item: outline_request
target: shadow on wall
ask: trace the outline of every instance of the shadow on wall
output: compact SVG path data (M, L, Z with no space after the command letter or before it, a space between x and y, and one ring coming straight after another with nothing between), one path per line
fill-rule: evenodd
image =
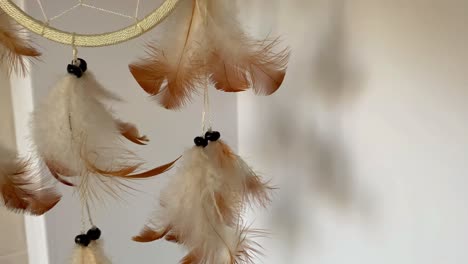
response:
M274 106L270 105L265 126L269 134L261 145L269 147L264 153L273 153L270 161L281 160L284 169L276 178L281 188L275 200L271 226L280 233L283 245L293 257L302 232L301 225L314 226L304 218L304 209L308 210L307 214L312 214L324 205L346 215L357 213L361 217L369 217L372 210L363 187L356 182L346 141L346 132L342 128L345 115L361 92L360 83L363 77L361 72L355 66L357 62L351 59L347 41L345 0L329 1L327 22L324 29L314 41L316 46L312 49L304 45L304 36L315 36L317 32L289 32L288 38L299 40L292 48L293 52L284 91L280 96L275 97ZM297 9L293 13L298 16Z
M350 57L347 48L345 0L335 0L330 2L331 13L329 17L328 29L319 44L316 58L314 62L312 73L312 92L308 97L315 96L322 108L316 116L317 124L310 129L309 140L305 146L310 153L310 157L314 159L310 164L309 168L311 172L313 191L325 196L333 201L335 206L344 209L351 209L355 202L357 188L353 179L353 174L349 155L347 151L345 136L346 131L341 128L344 114L361 92L360 87L361 75Z

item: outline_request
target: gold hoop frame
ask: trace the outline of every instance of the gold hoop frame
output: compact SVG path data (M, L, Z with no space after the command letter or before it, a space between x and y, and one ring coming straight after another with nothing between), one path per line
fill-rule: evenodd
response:
M108 46L118 44L140 36L153 28L162 22L165 18L169 16L176 7L179 1L184 1L182 0L166 0L163 4L137 23L122 29L116 31L100 34L92 34L88 35L84 34L77 34L60 30L49 26L43 22L35 19L26 13L10 0L0 0L0 8L22 26L30 31L50 40L67 45L81 47L97 47Z

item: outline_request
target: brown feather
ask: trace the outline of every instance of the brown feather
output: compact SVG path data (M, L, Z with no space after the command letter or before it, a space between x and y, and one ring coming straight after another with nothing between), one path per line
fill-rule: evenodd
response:
M122 135L130 141L136 144L141 145L146 145L146 143L150 141L149 140L145 135L141 135L135 125L128 123L117 121L118 127Z
M269 95L275 92L281 85L284 79L285 71L289 56L289 49L275 51L279 43L279 39L258 41L249 36L242 28L239 18L232 14L238 13L236 1L224 1L206 0L200 2L208 12L206 25L207 29L206 37L208 38L208 43L210 50L208 61L209 74L217 89L228 92L237 92L252 88L256 94L263 95Z
M146 61L141 61L143 62L136 63L129 65L129 69L134 78L143 89L146 92L150 95L157 95L159 92L164 79L164 74L160 72L152 69L158 68L156 62Z
M30 212L34 215L41 215L47 212L51 209L60 201L61 197L61 196L56 193L52 188L48 189L44 189L38 194L32 194L31 197L31 201L29 207Z
M53 177L58 181L63 184L68 186L73 187L76 185L62 178L59 174L54 171L50 171Z
M156 96L158 102L164 107L168 109L176 109L180 108L190 101L193 95L205 79L203 74L206 73L201 62L199 51L200 44L197 38L201 38L200 30L202 21L199 10L196 6L196 0L184 2L189 5L190 13L187 13L186 22L186 26L175 41L177 43L171 43L166 47L162 47L153 43L148 45L148 56L134 63L129 66L131 73L142 88L151 95ZM178 26L183 25L184 22L178 21ZM175 50L174 47L181 47Z
M61 183L65 185L73 187L74 186L76 186L74 184L62 178L61 176L72 176L69 170L59 165L55 162L49 161L45 161L46 166L49 170L52 176Z
M185 256L180 262L180 264L198 264L200 263L200 259L196 253L195 252L191 252Z
M105 176L120 177L125 177L134 172L142 165L138 164L130 166L123 167L119 169L113 170L109 169L109 170L100 169L94 164L88 161L87 160L87 164L89 171L98 174Z
M197 87L201 82L201 68L193 60L186 63L181 63L175 66L172 66L159 48L153 45L148 46L150 56L146 59L142 59L138 62L130 65L129 67L132 74L142 88L149 94L155 96L160 104L167 109L177 109L185 105L191 99L192 94L196 92ZM183 54L179 56L188 56Z
M166 164L144 172L136 174L126 175L125 178L132 179L141 179L153 177L163 173L166 172L171 169L176 162L180 159L180 157L175 160Z
M192 2L191 13L186 15L188 21L188 27L172 45L178 47L184 44L181 49L171 50L171 47L164 49L153 44L149 45L148 57L130 65L130 71L141 87L152 96L156 96L160 104L168 109L178 109L185 105L198 90L207 84L207 79L211 80L216 89L227 92L241 92L251 88L257 95L270 95L277 91L284 81L287 63L289 59L289 49L284 49L277 52L276 47L279 43L279 39L258 41L251 39L241 28L236 18L230 16L236 10L232 10L232 3L228 1L194 0L185 2L186 4ZM206 39L199 40L194 36L201 36Z
M0 45L3 50L4 51L0 50L0 63L6 63L7 67L8 73L15 71L23 75L26 71L26 61L25 57L35 58L39 57L41 53L31 46L28 40L22 36L23 34L17 25L14 25L7 16L7 15L0 11Z
M285 49L279 52L273 52L279 41L276 39L272 41L264 40L253 45L256 50L248 60L249 65L248 69L252 84L253 89L256 94L263 95L270 95L277 91L283 82L286 74L286 67L290 54L288 49Z
M160 239L167 235L168 233L171 229L170 227L166 227L163 231L159 232L154 230L147 226L140 232L140 234L139 235L132 238L132 240L136 242L145 243L155 241Z
M278 40L250 41L246 37L242 36L239 41L239 45L245 50L240 57L234 56L231 51L223 47L219 47L218 51L212 53L208 61L208 66L211 74L211 78L217 89L227 92L239 92L244 91L251 87L257 95L270 95L277 91L282 84L284 80L286 72L286 67L289 57L289 50L285 49L279 52L273 51L279 42Z
M166 235L165 238L166 241L171 242L178 244L182 244L182 241L179 236L175 233L171 231L171 232Z
M212 74L211 79L215 85L216 89L227 92L241 92L247 90L250 86L249 80L247 75L243 69L237 65L231 64L224 60L218 52L213 52L212 56L208 59L208 65L209 69Z
M251 175L247 177L246 182L246 188L248 193L251 198L251 200L257 201L261 206L265 207L271 202L270 191L274 190L274 188L268 185L270 184L263 182L261 178L257 175Z
M28 212L34 215L41 215L53 208L60 200L61 196L55 192L54 188L44 188L37 185L35 179L40 176L31 174L33 173L26 168L26 163L24 163L24 167L19 171L12 175L4 175L3 182L0 186L0 190L4 204L8 208L14 211L24 212Z

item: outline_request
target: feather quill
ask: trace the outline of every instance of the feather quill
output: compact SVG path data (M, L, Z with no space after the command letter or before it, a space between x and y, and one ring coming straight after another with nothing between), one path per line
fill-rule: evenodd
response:
M86 247L79 245L75 246L72 258L71 264L111 264L110 260L105 254L102 248L102 244L99 239L98 241L93 241Z
M279 39L258 41L253 39L243 31L236 16L237 10L235 1L203 0L184 1L178 11L178 15L174 19L179 22L175 25L170 25L172 31L166 35L159 45L153 44L148 45L148 56L129 66L131 73L143 89L149 94L157 97L160 103L168 109L176 109L185 105L191 97L202 85L206 85L206 79L211 79L217 89L227 92L238 92L253 88L256 94L269 95L275 92L281 85L284 79L289 53L288 48L275 52Z
M7 74L15 71L23 75L26 71L26 58L38 58L41 54L38 50L33 47L30 43L24 36L25 35L19 28L19 26L14 24L8 16L7 14L0 10L0 64L6 64Z
M0 199L8 209L19 212L26 212L35 215L41 215L45 213L55 206L59 201L61 197L57 193L54 188L44 186L44 179L39 171L34 169L29 161L18 158L14 152L0 145Z
M209 143L206 148L194 147L188 151L182 156L178 170L167 186L162 192L160 198L161 207L138 236L132 238L138 242L149 242L164 238L169 241L180 243L188 249L189 253L181 262L187 264L224 264L251 263L251 258L259 253L255 243L250 239L251 234L255 232L244 226L241 216L245 209L246 205L253 205L256 200L264 206L269 200L269 193L270 187L265 183L230 149L228 145L221 141Z
M34 112L32 124L33 138L39 155L45 162L54 177L66 185L80 185L79 189L83 197L91 196L96 198L100 197L99 190L105 190L105 193L117 196L119 189L126 185L118 179L127 179L148 178L164 172L170 168L172 163L167 164L149 171L138 172L142 164L133 153L126 149L122 142L123 137L142 144L147 141L146 137L140 136L138 130L132 125L116 119L103 103L104 100L119 100L119 98L101 86L90 72L86 72L80 79L72 75L68 75L59 80L46 99ZM79 179L79 184L74 183L72 177Z

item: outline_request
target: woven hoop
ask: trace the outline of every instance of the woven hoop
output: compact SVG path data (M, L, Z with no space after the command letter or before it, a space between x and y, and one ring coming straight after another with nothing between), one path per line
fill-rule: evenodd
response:
M85 47L97 47L108 46L118 44L140 36L153 28L164 20L175 9L177 4L180 0L167 0L159 7L143 19L139 21L135 24L116 31L100 34L92 34L88 35L84 34L76 34L57 29L41 21L37 20L26 13L10 0L0 0L0 7L3 11L14 19L18 23L30 31L50 40L67 45Z

